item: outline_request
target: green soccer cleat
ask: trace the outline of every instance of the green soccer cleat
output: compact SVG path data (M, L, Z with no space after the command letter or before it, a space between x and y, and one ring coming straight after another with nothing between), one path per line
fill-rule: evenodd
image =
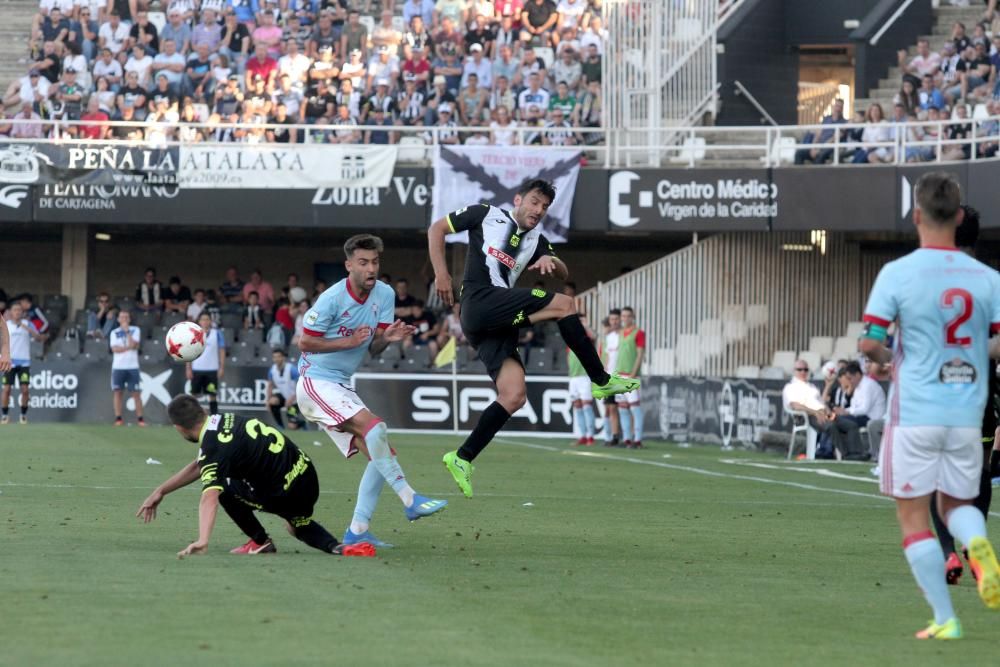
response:
M457 456L457 451L453 451L445 454L442 460L445 466L451 474L460 489L467 498L471 498L473 495L471 483L471 476L475 469L471 462L465 461Z
M607 384L602 386L592 383L592 396L597 399L603 399L612 396L629 392L634 391L640 388L640 380L636 378L625 377L613 372Z
M954 617L939 625L932 620L927 628L916 633L916 638L921 639L953 640L963 638L963 633L962 628L958 619Z

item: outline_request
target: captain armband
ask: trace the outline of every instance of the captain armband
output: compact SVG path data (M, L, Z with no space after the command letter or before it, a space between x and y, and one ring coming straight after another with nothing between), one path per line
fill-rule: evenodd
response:
M873 322L866 322L861 337L878 341L879 342L885 341L887 337L887 327Z

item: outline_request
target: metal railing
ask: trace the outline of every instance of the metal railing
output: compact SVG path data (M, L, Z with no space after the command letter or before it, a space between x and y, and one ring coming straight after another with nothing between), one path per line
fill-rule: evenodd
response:
M766 110L749 90L738 80L734 80L734 86L736 95L745 97L758 112L770 125L775 126L779 125L770 113Z
M840 87L834 83L823 83L805 82L799 81L798 86L798 122L802 124L812 124L821 122L822 118L828 113L834 102L840 95Z

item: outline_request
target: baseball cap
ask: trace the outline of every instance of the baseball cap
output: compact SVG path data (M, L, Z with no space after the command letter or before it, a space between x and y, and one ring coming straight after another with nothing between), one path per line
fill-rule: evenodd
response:
M439 113L452 113L452 108L449 103L445 102L445 103L440 104L438 109Z
M378 46L377 51L379 53L388 53L389 51L389 46L385 44Z
M433 82L435 85L440 84L445 84L446 82L446 78L442 75L439 74L434 77Z
M228 78L229 81L239 81L241 77L237 74L230 74Z
M333 50L331 45L326 44L321 46L320 45L319 51L322 52L332 52L332 49Z
M482 45L478 43L473 43L470 48L470 52L481 52L483 51L483 47Z
M376 80L376 86L388 86L389 84L388 80L384 78L380 78Z
M351 57L356 55L360 56L362 53L360 49L355 49L350 52Z
M416 76L413 72L408 72L404 74L404 81L416 81Z
M67 73L75 74L77 71L74 67L70 66L72 67L68 67L64 70L66 74Z

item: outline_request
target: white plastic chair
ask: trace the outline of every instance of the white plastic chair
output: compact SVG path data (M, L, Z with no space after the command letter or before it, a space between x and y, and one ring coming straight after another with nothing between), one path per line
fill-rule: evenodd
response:
M813 353L817 354L823 360L829 359L833 351L834 343L834 337L810 337L808 350Z
M814 371L821 366L821 359L818 353L807 351L801 351L798 356L798 359L804 361L809 367L810 371Z
M767 304L752 304L747 307L746 316L746 320L749 325L753 327L763 326L769 322L769 309Z
M779 368L785 373L786 377L792 375L795 361L797 357L795 351L783 350L776 350L773 355L770 366Z
M734 375L738 378L752 379L756 379L760 378L760 370L759 366L747 365L737 367Z
M790 443L786 459L791 459L796 443L796 435L799 433L805 433L806 439L806 458L810 460L815 459L815 455L817 438L817 432L812 427L809 422L807 413L801 411L789 410L786 413L792 417L792 427Z
M164 12L148 12L148 21L155 26L158 34L160 33L168 21Z
M397 160L401 162L419 162L425 160L427 152L426 145L423 139L419 137L402 137L399 141L399 146Z
M856 341L864 332L864 322L848 322L845 332L845 336Z

